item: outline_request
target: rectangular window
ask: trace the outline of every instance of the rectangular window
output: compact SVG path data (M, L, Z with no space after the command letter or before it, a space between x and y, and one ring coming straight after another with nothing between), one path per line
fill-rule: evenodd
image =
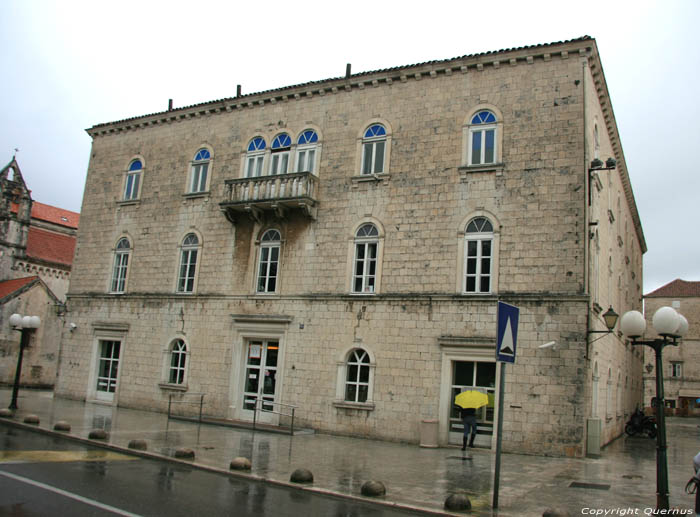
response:
M289 151L285 151L283 152L277 152L272 154L271 156L270 175L285 174L287 173L288 169Z
M367 142L363 144L363 163L362 174L376 174L383 173L385 141L379 141Z
M471 146L470 165L494 164L496 160L496 129L492 129L478 128L480 129L471 131Z
M682 377L682 363L671 363L671 377L675 378L679 378Z
M354 276L353 292L358 293L375 293L375 286L377 259L377 242L370 243L358 243L356 246L356 252Z
M260 177L262 174L263 163L264 159L264 155L260 155L252 156L248 157L246 172L246 177Z
M315 149L306 149L297 151L297 172L315 172Z
M124 195L124 200L132 200L137 199L138 195L139 182L140 178L140 172L136 173L131 173L127 174Z
M263 293L274 293L276 290L276 281L278 269L279 253L279 246L262 246L260 252L260 258L257 291Z
M181 256L181 262L178 283L178 292L184 292L189 293L194 291L194 285L197 256L197 250L189 249L191 250L183 250Z
M129 255L128 253L117 253L115 256L111 290L112 292L121 293L125 291L125 284Z
M206 190L207 175L208 169L208 163L204 163L193 166L192 171L192 175L190 187L190 192L192 193L205 192Z
M486 239L484 240L469 240L466 242L465 287L465 293L490 293L491 267L491 240Z

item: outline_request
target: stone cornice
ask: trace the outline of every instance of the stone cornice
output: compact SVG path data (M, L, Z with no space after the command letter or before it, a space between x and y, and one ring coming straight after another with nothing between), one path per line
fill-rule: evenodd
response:
M167 111L96 125L86 130L92 138L128 131L169 124L187 120L248 109L253 109L270 104L292 102L317 96L338 94L360 89L381 87L411 81L428 80L447 76L477 72L509 66L529 65L539 61L549 61L554 58L567 59L576 55L588 55L595 44L593 39L587 36L575 40L503 50L459 57L451 59L360 73L341 78L334 78L203 103L186 107L171 109Z

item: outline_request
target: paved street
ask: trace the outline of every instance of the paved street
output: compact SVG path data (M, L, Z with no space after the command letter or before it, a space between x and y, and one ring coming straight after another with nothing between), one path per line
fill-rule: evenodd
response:
M18 415L12 420L0 419L0 430L9 425L20 425L25 414L33 413L40 417L39 429L50 432L57 420L66 420L72 425L70 436L86 441L90 430L99 427L109 431L108 447L115 452L127 452L130 439L146 439L149 453L170 458L177 447L188 447L195 451L194 465L228 474L230 460L243 455L253 461L249 479L265 480L268 485L295 486L288 481L295 468L304 467L314 472L314 484L296 489L314 493L333 494L395 507L444 514L443 503L450 493L464 493L472 500L472 516L539 516L548 507L567 509L572 516L596 510L636 509L642 515L656 506L655 441L644 438L620 438L604 449L601 458L575 459L503 454L501 469L500 509L496 511L491 508L494 456L491 451L475 449L465 455L457 448L424 449L417 446L316 434L292 436L168 420L166 415L111 407L53 398L50 393L21 390ZM668 418L668 457L671 505L691 509L695 498L684 493L685 484L692 474L692 458L700 449L700 418ZM360 486L370 478L386 484L386 496L373 500L360 496ZM7 407L9 391L0 389L0 407Z

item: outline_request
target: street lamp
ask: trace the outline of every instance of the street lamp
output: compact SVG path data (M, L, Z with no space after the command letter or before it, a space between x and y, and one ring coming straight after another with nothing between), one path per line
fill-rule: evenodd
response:
M662 307L655 312L652 321L652 325L661 338L654 339L638 339L643 335L646 328L646 321L643 315L637 311L630 311L624 314L621 319L621 329L624 335L631 339L633 345L645 345L650 347L655 351L656 367L656 415L658 427L657 438L657 509L669 510L669 498L666 441L664 389L663 383L662 352L663 348L669 345L678 346L678 341L688 330L688 321L674 309L670 307Z
M20 380L23 356L24 349L28 346L31 333L40 326L41 321L38 316L24 316L15 313L11 315L9 321L10 325L13 329L21 332L21 337L16 370L11 402L8 408L12 410L17 410L17 399Z
M607 330L589 330L587 334L600 333L607 334L612 333L615 326L617 322L619 317L617 313L613 309L611 305L608 310L602 315L604 321L607 328Z

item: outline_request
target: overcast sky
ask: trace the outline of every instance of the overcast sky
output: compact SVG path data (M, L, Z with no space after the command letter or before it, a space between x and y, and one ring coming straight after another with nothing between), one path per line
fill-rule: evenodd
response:
M3 78L0 87L0 162L5 165L18 147L17 159L35 200L79 212L92 139L83 131L93 125L166 110L169 97L177 107L235 96L237 83L248 93L344 75L347 62L354 73L508 48L566 40L587 35L596 38L649 251L645 254L644 294L677 278L700 281L699 168L692 157L700 145L698 94L700 87L700 0L635 1L591 0L586 2L469 0L420 2L368 1L339 2L308 0L303 2L163 1L76 1L2 0L0 4L0 61Z

